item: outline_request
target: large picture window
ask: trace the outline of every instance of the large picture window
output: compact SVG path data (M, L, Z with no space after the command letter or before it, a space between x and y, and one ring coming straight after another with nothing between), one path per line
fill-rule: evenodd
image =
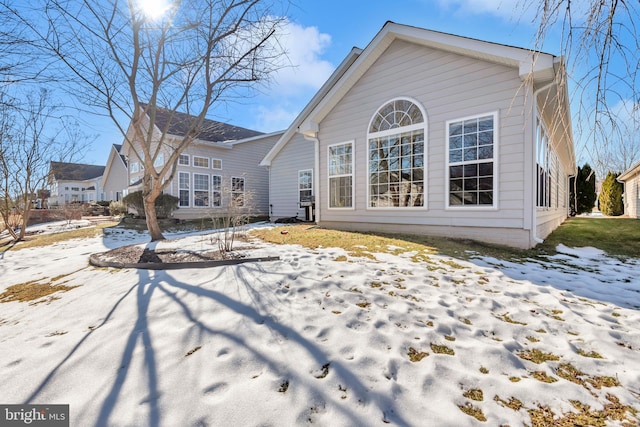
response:
M495 196L496 182L495 162L497 114L490 114L453 121L447 123L449 191L449 207L463 206L488 207L494 207L496 202Z
M209 175L203 174L195 174L194 172L193 176L194 198L194 206L199 207L209 207Z
M410 100L406 99L397 99L386 104L376 112L372 120L368 135L368 165L369 207L376 208L389 208L425 207L424 161L425 145L424 137L426 124L424 114L419 106Z
M189 173L183 172L179 172L178 178L179 184L179 207L189 207L190 203L190 178Z
M353 204L353 142L345 143L328 146L329 206L331 208L351 208Z

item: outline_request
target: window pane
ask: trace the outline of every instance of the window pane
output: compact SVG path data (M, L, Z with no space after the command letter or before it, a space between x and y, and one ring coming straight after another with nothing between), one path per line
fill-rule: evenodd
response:
M464 147L474 147L478 145L478 138L477 134L473 134L464 136Z
M450 149L455 149L462 148L462 140L463 142L462 136L454 136L450 137Z
M452 150L451 152L450 150L449 162L454 163L460 162L462 161L462 157L463 151L461 150Z
M478 121L475 119L471 120L469 120L464 122L464 133L467 134L472 133L476 133L478 130Z
M480 146L478 150L478 159L484 160L487 159L491 159L493 156L493 147L491 146Z
M467 148L465 149L464 150L464 161L472 161L477 160L477 149L475 148Z
M449 133L451 136L456 135L461 135L462 133L463 128L462 126L462 122L454 122L456 123L451 123L449 126Z
M463 166L450 166L450 177L453 178L459 178L463 177Z

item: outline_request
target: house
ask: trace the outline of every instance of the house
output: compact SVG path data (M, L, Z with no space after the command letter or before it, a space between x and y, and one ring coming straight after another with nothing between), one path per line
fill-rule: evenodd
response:
M624 184L624 192L623 196L624 200L624 212L631 218L636 218L640 219L640 162L638 162L620 175L617 179L620 182Z
M260 163L268 168L271 179L269 191L272 219L295 216L314 220L321 225L339 229L437 235L478 240L524 248L534 247L568 217L569 178L575 174L576 165L563 58L552 55L388 22L364 50L354 48Z
M50 207L59 206L70 203L86 203L104 200L104 193L101 186L103 175L105 170L105 166L74 163L58 162L50 161L49 178L48 182L50 189L50 193L48 204Z
M106 164L104 173L101 184L103 192L105 196L105 200L112 201L120 201L123 196L123 192L128 186L128 171L126 158L122 155L120 153L122 146L121 144L113 144Z
M262 134L256 131L211 120L205 119L196 139L180 154L176 167L176 173L164 192L179 198L178 209L173 213L174 217L182 219L202 218L222 213L232 198L251 196L251 209L253 214L267 216L269 212L268 185L269 175L266 169L259 167L260 161L269 151L283 133ZM165 147L156 158L154 167L161 167L168 158L175 146L186 134L194 117L187 114L157 108L155 112L154 137L159 141L162 134L161 129L167 129L163 143ZM126 188L124 194L142 189L141 182L144 172L144 166L133 150L131 144L137 144L131 128L119 152L124 158L128 167ZM145 122L150 123L148 115Z

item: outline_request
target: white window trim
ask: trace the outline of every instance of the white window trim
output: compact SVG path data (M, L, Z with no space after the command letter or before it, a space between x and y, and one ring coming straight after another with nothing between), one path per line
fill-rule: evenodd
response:
M446 173L445 192L445 210L456 211L497 211L499 208L499 190L498 186L499 166L499 143L500 139L499 130L499 111L478 114L449 120L445 122L445 136L446 140L445 149L445 169ZM493 116L494 125L493 152L493 159L492 157L494 171L493 180L493 205L460 205L450 206L450 173L449 150L450 141L449 136L449 123L484 117L486 116ZM477 160L472 162L457 162L461 164L476 164L481 163Z
M351 211L355 210L355 164L355 140L350 140L344 142L333 144L327 146L327 190L327 209L337 211ZM348 176L352 176L351 191L351 197L352 205L349 207L331 207L331 197L330 184L331 178L340 177L345 177ZM330 175L330 164L329 155L331 147L339 146L351 144L351 174L334 175Z
M197 209L210 208L211 206L211 193L212 195L211 186L212 182L209 174L197 173L195 171L192 175L193 181L193 185L192 183L193 188L191 191L193 199L193 204L192 202L193 207ZM196 190L195 179L196 175L199 176L206 176L207 180L208 189L206 190L208 194L209 198L209 203L204 206L200 206L196 205L195 201L196 199L195 195L196 191L204 191L202 190Z
M176 163L180 166L191 166L191 157L189 154L181 153L178 157L178 163ZM182 156L186 156L187 160L187 162L186 164L182 163L180 163L180 157Z
M310 188L312 198L314 195L314 189L313 180L314 178L313 173L313 169L305 169L301 170L298 170L298 184L297 182L298 188L298 206L300 206L301 200L300 196L300 192L302 191L300 188L300 177L301 173L306 172L304 173L309 172L311 175L311 188Z
M214 170L222 170L223 168L222 163L222 159L216 158L211 158L211 168ZM214 163L215 161L219 161L220 163L220 167L218 168L214 167Z
M425 110L420 102L413 98L409 97L396 97L385 102L378 107L372 116L367 127L366 148L366 155L367 159L366 166L366 210L381 211L423 211L428 210L428 180L427 161L428 157L427 152L428 146L427 142L428 130L428 118ZM416 130L423 130L423 185L423 206L416 207L412 206L408 207L396 207L392 206L384 207L375 207L370 205L371 199L370 170L369 139L388 136L406 132L411 132ZM390 129L373 133L369 133L372 124L381 108L392 102L398 101L396 100L406 100L416 105L420 110L423 116L424 122L400 128Z
M203 156L199 156L193 155L192 158L192 163L194 168L206 169L210 169L210 165L211 159L208 157ZM207 166L200 166L196 165L196 158L201 159L206 159L207 161Z
M191 181L191 177L189 172L185 172L179 171L178 174L177 186L178 188L178 206L181 208L187 208L191 207L192 197ZM180 191L184 190L184 189L180 187L180 175L184 175L183 174L188 176L189 188L185 189L189 191L189 203L186 205L180 205Z

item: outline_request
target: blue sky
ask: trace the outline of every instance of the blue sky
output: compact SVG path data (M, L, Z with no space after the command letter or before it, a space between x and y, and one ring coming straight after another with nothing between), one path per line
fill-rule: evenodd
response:
M354 46L364 48L382 27L386 21L390 21L484 40L527 48L533 46L536 28L533 23L534 11L522 9L518 0L400 0L391 2L378 0L294 0L288 10L288 22L284 30L281 42L287 47L290 60L296 66L281 70L268 87L262 88L259 95L247 98L240 102L220 105L210 111L209 118L265 132L270 132L286 128L307 103L330 74ZM95 164L105 164L112 144L122 142L122 138L108 119L86 116L78 119L89 126L87 131L99 136L82 161ZM545 52L559 54L560 46L552 39L548 39L544 47Z

